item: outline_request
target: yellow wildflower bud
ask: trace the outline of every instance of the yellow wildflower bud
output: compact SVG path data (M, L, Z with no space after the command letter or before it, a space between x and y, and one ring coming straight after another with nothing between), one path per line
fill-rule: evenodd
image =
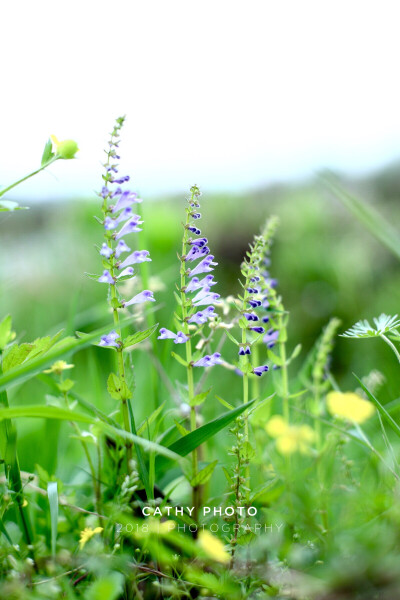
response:
M59 141L55 135L50 135L51 139L53 143L56 155L63 159L71 159L75 158L75 155L79 150L77 143L73 140L67 140Z
M331 415L350 421L360 424L364 422L374 414L375 408L372 403L362 398L355 393L351 392L342 393L334 391L327 394L327 408Z
M227 563L230 559L230 555L225 549L224 545L221 540L213 535L208 531L204 529L199 534L198 538L198 542L203 551L212 559L222 563Z

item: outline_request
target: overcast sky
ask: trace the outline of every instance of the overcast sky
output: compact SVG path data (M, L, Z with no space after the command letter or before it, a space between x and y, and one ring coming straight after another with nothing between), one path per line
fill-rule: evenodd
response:
M338 168L357 173L368 171L400 157L399 6L398 1L282 0L169 0L155 1L117 0L13 1L2 5L1 49L0 180L3 185L37 166L45 141L50 134L79 141L79 160L61 163L18 189L18 197L88 195L98 187L102 149L115 117L127 113L121 148L124 170L132 176L133 186L143 194L157 195L184 191L195 182L207 190L241 190L276 181L305 176L322 167Z

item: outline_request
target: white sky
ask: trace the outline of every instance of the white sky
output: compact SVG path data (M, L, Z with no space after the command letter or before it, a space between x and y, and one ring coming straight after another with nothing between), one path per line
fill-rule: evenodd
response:
M399 8L398 1L310 0L196 0L119 0L18 1L2 3L0 48L1 53L0 178L3 185L37 166L48 135L76 138L80 147L79 160L57 164L48 172L21 186L13 197L87 195L98 186L102 149L115 117L127 113L121 148L124 170L132 176L133 187L148 196L183 191L196 182L206 190L240 190L274 181L306 175L324 166L360 173L400 157Z

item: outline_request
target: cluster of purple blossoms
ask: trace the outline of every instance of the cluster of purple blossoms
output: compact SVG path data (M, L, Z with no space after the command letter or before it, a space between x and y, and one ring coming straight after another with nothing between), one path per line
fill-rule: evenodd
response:
M198 213L200 192L195 185L191 189L192 194L187 211L187 217L184 235L184 254L181 258L181 291L182 305L182 327L184 331L173 332L165 328L160 329L158 339L173 339L175 344L186 343L190 338L189 325L195 325L199 328L215 317L215 306L219 301L220 295L212 291L217 282L215 282L212 273L216 264L208 246L208 238L195 236L201 236L201 230L192 222L200 219L202 214ZM192 367L207 367L222 363L220 353L215 353L211 355L207 355L192 363ZM192 264L198 261L196 265Z
M110 163L120 158L117 153L119 139L118 135L124 119L117 119L117 124L112 134L107 153L108 161L105 166L106 172L103 178L105 183L99 195L103 200L103 223L105 240L99 251L103 261L104 271L97 281L111 286L111 299L118 298L116 287L118 283L135 277L133 265L151 261L148 250L140 250L132 251L124 239L127 235L141 231L140 226L143 222L138 214L134 214L133 205L143 202L136 193L122 189L119 185L129 181L129 176L118 176L117 164ZM144 290L136 295L128 301L120 300L118 308L123 308L148 301L155 301L152 291ZM114 329L109 334L102 336L99 346L119 347L118 335ZM113 186L119 184L114 190L108 186ZM124 254L128 254L124 259L120 256Z

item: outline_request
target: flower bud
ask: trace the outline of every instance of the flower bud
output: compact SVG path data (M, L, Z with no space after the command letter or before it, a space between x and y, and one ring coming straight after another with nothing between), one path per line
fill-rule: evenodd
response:
M55 152L57 156L63 159L73 159L78 151L79 149L77 143L73 140L67 140L59 141L56 137L52 135L51 139L55 148Z

